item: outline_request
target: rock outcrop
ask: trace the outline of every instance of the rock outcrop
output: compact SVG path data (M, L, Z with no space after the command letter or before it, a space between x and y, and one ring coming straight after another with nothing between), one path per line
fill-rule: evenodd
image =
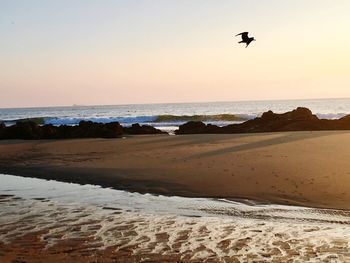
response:
M158 134L165 133L160 130L148 125L142 125L142 126L137 123L136 124L132 124L132 126L130 127L124 127L123 130L125 134L135 135L148 134Z
M265 132L294 131L308 131L331 130L350 130L350 115L348 115L336 120L332 120L320 119L309 110L310 109L300 107L292 111L281 114L277 114L270 111L263 113L262 116L239 124L233 124L222 127L209 124L207 125L201 122L188 122L178 127L180 128L174 132L177 134L199 134L203 133L212 134L244 133Z
M122 126L117 122L106 123L106 124L87 121L81 121L77 126L69 126L65 125L55 126L50 124L46 125L39 125L35 122L31 121L20 122L6 128L4 124L0 124L0 139L61 139L84 138L117 138L122 136L125 134L159 134L163 132L151 126L135 124L127 128Z
M308 109L300 107L292 111L281 114L277 114L270 111L263 113L262 116L239 124L233 124L221 127L214 125L196 121L191 121L179 126L179 129L174 132L177 134L219 134L242 133L274 132L289 131L309 131L332 130L350 130L350 115L334 120L320 119ZM40 125L33 121L19 121L14 125L6 127L4 123L0 123L0 139L61 139L84 138L117 138L126 135L157 134L167 133L148 125L140 125L136 123L129 127L124 127L117 122L106 123L106 124L87 121L81 121L77 126L66 126L68 125L55 126L50 124L46 125Z

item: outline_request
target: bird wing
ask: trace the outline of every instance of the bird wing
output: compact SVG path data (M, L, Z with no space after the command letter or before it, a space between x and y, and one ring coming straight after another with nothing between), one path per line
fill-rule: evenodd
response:
M237 36L241 35L243 41L247 40L248 38L248 32L243 32L236 35Z

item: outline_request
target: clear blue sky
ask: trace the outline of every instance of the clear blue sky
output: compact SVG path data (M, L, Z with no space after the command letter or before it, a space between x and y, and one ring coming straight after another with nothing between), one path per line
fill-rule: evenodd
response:
M270 0L232 1L185 0L111 1L73 0L49 1L1 0L0 5L0 88L1 96L0 107L88 104L108 104L263 99L313 98L332 97L350 97L350 31L350 0L288 0L284 1ZM233 37L237 33L248 30L257 40L247 49L237 43L240 39Z

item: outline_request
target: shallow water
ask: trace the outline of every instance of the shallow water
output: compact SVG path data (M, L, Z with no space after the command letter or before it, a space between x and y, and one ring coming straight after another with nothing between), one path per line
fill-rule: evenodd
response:
M139 212L151 214L168 215L178 215L191 217L208 216L227 218L237 217L256 218L267 218L270 220L307 221L328 222L338 222L342 224L346 224L350 223L350 212L337 210L325 209L317 209L295 206L289 206L272 204L266 205L259 204L251 200L232 201L223 199L195 198L184 197L134 193L102 187L94 185L84 185L32 178L0 174L0 194L11 195L27 199L46 199L59 202L82 205L91 205L103 208L127 210L133 212Z
M202 198L169 197L135 193L103 188L98 186L73 184L7 175L0 175L0 242L10 242L15 238L32 231L44 231L42 238L48 248L64 240L72 238L83 238L91 240L91 247L102 249L111 246L116 246L120 249L132 246L134 254L151 253L166 254L179 253L183 259L195 259L214 258L226 260L233 257L244 263L252 259L261 260L271 259L283 261L290 258L313 262L339 260L343 261L350 260L350 255L347 251L350 239L350 212L342 211L291 206L255 204L247 199L242 202Z

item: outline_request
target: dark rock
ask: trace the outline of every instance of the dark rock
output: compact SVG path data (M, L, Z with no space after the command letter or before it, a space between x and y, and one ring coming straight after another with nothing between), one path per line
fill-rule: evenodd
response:
M132 126L130 127L124 127L123 130L125 134L135 135L148 134L158 134L167 133L148 125L142 125L142 126L137 123L136 124L132 124Z
M271 110L262 114L261 119L262 121L267 122L281 120L286 120L290 121L295 120L293 121L302 120L318 120L317 116L313 115L311 111L309 109L301 107L298 107L298 108L292 111L281 114L277 114L272 112Z
M239 124L234 124L221 127L213 125L206 125L201 122L189 122L182 125L174 132L177 134L189 134L212 133L242 133L265 132L292 131L306 131L329 130L350 130L350 114L338 120L321 120L308 109L300 107L292 111L281 114L277 114L270 111L263 113L262 116Z
M51 124L47 125L42 126L42 138L45 139L54 139L59 138L58 131L57 127L56 127Z
M106 123L105 126L106 131L102 131L105 133L105 138L110 138L122 136L123 132L123 126L118 122L113 122L109 123Z
M4 125L0 125L0 139L61 139L84 138L116 138L121 137L124 133L131 134L159 134L163 132L151 126L135 124L128 128L124 128L117 122L106 123L106 124L87 121L82 121L76 126L70 126L64 125L58 126L50 125L38 125L37 123L30 121L22 121L8 127Z
M349 121L350 123L350 114L347 115L339 119L341 121Z
M179 130L175 131L175 132L179 131L179 134L185 134L202 133L206 133L208 132L208 128L207 125L202 122L196 121L191 121L179 126ZM214 132L217 129L213 129ZM218 126L217 128L219 128ZM176 134L178 134L177 132Z
M291 112L284 113L289 117L290 120L318 120L318 117L315 115L313 115L310 109L302 107L299 107Z
M72 132L72 137L75 138L113 138L120 137L123 133L123 128L118 122L106 123L108 124L97 123L90 121L81 121L78 126L73 126L74 128Z
M0 137L1 139L4 135L6 128L5 124L2 122L0 122Z
M9 127L5 127L5 128L2 134L6 139L37 139L41 137L41 129L35 122L29 121L25 122L17 122L16 124Z

